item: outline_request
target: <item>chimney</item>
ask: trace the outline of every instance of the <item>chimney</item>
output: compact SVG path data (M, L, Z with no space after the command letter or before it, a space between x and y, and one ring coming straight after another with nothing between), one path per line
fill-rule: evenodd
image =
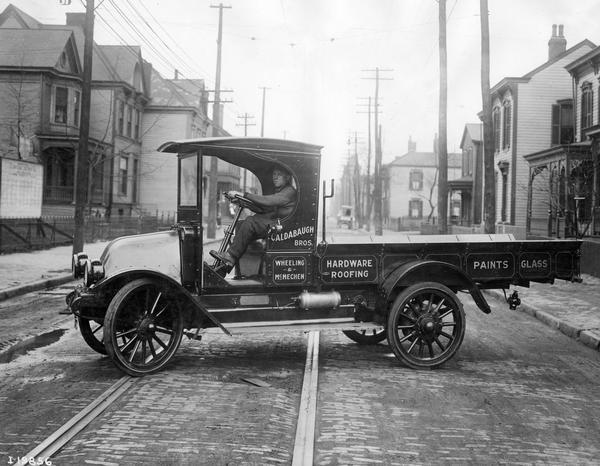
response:
M84 13L80 13L74 12L76 13L66 13L66 25L69 26L75 26L79 27L84 28L85 24L85 18L86 14Z
M180 70L176 69L174 71L174 79L177 80L179 79L179 71Z
M564 26L562 24L558 26L558 35L557 32L557 26L555 23L552 27L552 36L548 43L548 61L552 60L561 54L566 51L567 42L563 35Z
M410 136L409 135L408 146L408 152L416 152L416 142L412 141L412 137Z

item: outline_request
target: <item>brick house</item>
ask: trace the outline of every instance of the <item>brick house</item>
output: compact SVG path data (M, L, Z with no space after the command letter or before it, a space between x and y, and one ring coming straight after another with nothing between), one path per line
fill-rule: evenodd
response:
M416 143L409 139L408 146L408 152L395 158L392 162L382 167L387 179L384 182L384 209L388 224L392 229L418 229L422 223L432 223L437 217L437 200L438 160L437 149L432 152L416 152ZM462 161L462 154L456 153L448 153L448 181L461 177ZM460 199L456 196L450 200L449 219L453 216L453 220L460 218ZM434 141L434 148L437 148L437 141Z
M588 53L594 48L594 44L588 40L584 40L567 50L562 24L558 29L554 24L549 44L548 61L521 77L505 77L491 89L495 161L496 171L496 206L497 220L501 225L497 226L497 231L513 232L518 238L525 238L528 227L528 206L534 206L532 222L550 209L547 203L535 198L531 201L528 197L528 188L530 181L529 166L525 156L541 150L545 150L572 138L572 123L567 123L572 113L572 80L565 66Z

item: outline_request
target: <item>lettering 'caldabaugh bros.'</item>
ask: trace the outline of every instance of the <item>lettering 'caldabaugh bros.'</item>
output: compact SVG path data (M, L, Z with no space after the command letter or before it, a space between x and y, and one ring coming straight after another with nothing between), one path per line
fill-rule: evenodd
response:
M275 242L283 241L305 235L312 234L315 232L314 226L306 226L284 232L270 235L270 239Z

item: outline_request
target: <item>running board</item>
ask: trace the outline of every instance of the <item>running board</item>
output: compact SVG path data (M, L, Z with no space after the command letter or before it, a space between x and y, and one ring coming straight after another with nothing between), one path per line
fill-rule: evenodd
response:
M290 320L282 321L246 322L227 324L227 328L232 335L238 335L254 333L272 333L286 331L296 331L303 332L329 330L335 330L339 331L346 330L383 330L385 326L372 322L357 322L351 318L339 318L335 319ZM202 329L198 332L200 335L217 334L222 334L221 330L215 327L211 328Z

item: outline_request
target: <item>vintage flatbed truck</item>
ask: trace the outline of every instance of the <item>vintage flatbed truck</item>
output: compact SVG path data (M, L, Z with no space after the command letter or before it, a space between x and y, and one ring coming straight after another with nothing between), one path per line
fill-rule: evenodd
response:
M75 316L84 339L93 350L109 355L118 368L134 377L158 371L172 359L184 334L195 339L215 329L228 335L249 332L280 332L285 330L338 329L360 344L374 344L387 339L396 357L411 368L431 368L439 366L456 354L465 334L465 314L457 292L468 292L482 312L491 312L481 289L506 289L513 285L527 286L531 281L551 283L556 279L579 280L580 241L516 241L509 235L407 236L390 243L380 236L356 243L350 236L343 241L325 241L325 200L333 195L333 179L327 195L324 181L320 200L319 185L321 147L287 140L256 138L207 138L163 143L159 151L176 154L178 162L178 219L170 231L123 237L109 243L98 261L81 252L73 257L73 275L84 280L67 298L68 307ZM210 155L251 171L258 178L264 194L272 193L271 172L276 166L290 172L298 195L294 213L273 222L264 243L252 246L229 275L223 262L203 257L203 158ZM248 198L239 195L231 200L239 205L238 211L218 251L226 250L243 209L256 207ZM519 302L515 294L508 301L514 308Z

